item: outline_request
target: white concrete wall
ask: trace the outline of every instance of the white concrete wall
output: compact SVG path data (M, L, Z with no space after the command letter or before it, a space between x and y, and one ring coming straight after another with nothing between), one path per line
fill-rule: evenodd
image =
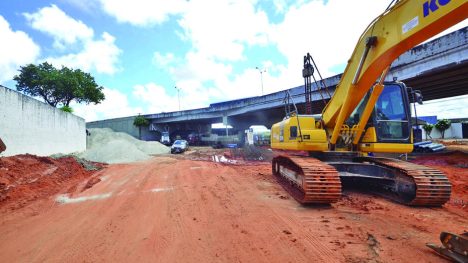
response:
M128 117L118 118L98 121L90 122L86 123L86 127L89 128L109 128L116 132L124 132L128 134L137 138L139 137L139 133L138 129L134 124L133 126L133 122L136 116L130 116ZM148 131L148 127L142 127L142 138L144 134Z
M85 121L81 118L69 113L64 112L47 104L21 94L17 92L0 86L0 137L7 147L6 151L0 154L2 156L8 156L28 153L43 156L59 153L70 153L86 150L86 142Z
M460 123L452 123L450 128L449 129L451 132L451 138L463 138L462 128L462 124Z
M445 139L449 139L453 138L454 139L458 139L463 138L462 129L462 124L460 123L451 123L451 126L445 131L444 136ZM442 138L441 132L437 129L434 127L430 134L433 139L438 139ZM424 130L422 130L422 139L425 140L426 138L426 134Z

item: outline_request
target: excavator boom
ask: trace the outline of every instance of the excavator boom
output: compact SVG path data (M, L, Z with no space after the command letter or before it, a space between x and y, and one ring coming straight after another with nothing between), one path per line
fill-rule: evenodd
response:
M323 110L322 119L325 127L331 135L330 144L336 144L343 123L380 76L386 78L384 73L395 59L407 50L467 18L468 12L468 1L464 0L402 0L397 2L372 22L361 36L343 74L332 98Z

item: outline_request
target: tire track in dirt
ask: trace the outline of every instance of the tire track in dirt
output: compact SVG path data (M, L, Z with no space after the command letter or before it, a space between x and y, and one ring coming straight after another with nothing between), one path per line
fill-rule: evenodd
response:
M274 178L271 177L271 183L266 184L264 180L261 186L263 196L264 194L263 202L269 211L268 214L272 214L276 216L269 219L275 219L270 224L266 224L271 227L278 226L282 226L281 234L286 234L286 240L290 242L289 246L293 246L299 250L308 251L314 248L310 256L306 256L304 260L306 262L310 261L310 258L331 262L340 261L345 260L334 252L334 247L325 242L323 237L320 237L308 227L307 221L303 220L305 216L298 216L296 211L307 211L308 208L300 205L290 198L286 198L282 195L278 193L283 191L279 185L275 184ZM273 228L272 233L278 232L278 229ZM254 185L258 178L252 182ZM238 172L242 173L243 168ZM256 192L253 188L251 192ZM323 209L328 209L326 205ZM267 169L270 169L269 164ZM270 182L268 179L266 182Z
M265 191L260 191L261 196L255 199L255 203L249 198L244 198L247 200L239 200L240 203L248 203L250 207L254 205L257 212L249 211L250 215L245 223L248 225L253 224L252 228L261 230L269 234L264 236L260 242L254 242L257 244L267 244L273 240L279 247L271 246L268 248L272 251L278 250L287 255L291 259L301 262L308 262L312 258L330 262L337 261L339 257L334 254L330 247L322 245L323 242L310 235L304 235L304 226L293 216L283 210L279 211L272 208L278 206L278 202L284 202L284 200L277 200L266 198L265 194L269 193ZM226 188L230 188L234 191L241 192L243 189L247 194L237 194L235 199L246 196L258 196L258 181L253 178L244 176L237 171L237 176L231 177L234 183L230 182L226 184ZM275 185L267 182L260 182L260 188L276 190ZM261 214L267 214L269 218L262 217ZM293 207L298 204L292 203Z

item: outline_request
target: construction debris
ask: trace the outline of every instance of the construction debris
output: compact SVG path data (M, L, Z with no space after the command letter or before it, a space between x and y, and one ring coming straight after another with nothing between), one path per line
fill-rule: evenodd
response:
M417 152L437 152L442 151L446 148L443 144L435 143L431 142L433 141L424 141L422 142L414 143L414 151Z
M109 128L95 128L93 129L89 129L90 135L87 142L87 150L84 152L77 155L80 157L94 162L113 163L126 163L146 160L151 158L151 155L166 154L170 153L170 148L165 146L158 142L154 141L141 141L125 133L119 132L115 132Z

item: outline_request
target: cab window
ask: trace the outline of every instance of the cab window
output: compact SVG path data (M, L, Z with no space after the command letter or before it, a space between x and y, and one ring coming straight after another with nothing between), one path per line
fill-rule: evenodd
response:
M297 136L297 126L291 126L290 129L290 138L296 138Z

